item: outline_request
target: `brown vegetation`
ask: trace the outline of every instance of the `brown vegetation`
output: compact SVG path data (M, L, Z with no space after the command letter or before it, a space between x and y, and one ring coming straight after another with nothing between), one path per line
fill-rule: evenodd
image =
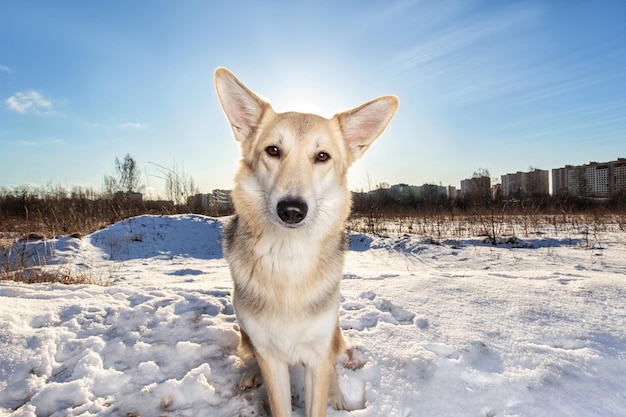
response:
M22 186L12 189L0 188L0 280L11 280L32 283L48 282L70 284L102 284L103 280L98 277L94 278L61 266L46 265L44 253L27 254L27 242L42 241L61 236L70 236L78 238L124 219L142 214L164 215L194 212L207 215L227 214L218 212L212 208L206 209L184 205L176 205L170 201L145 201L135 193L122 192L110 193L97 193L92 190L77 188L69 190L59 186L50 185L40 188Z
M588 245L593 245L594 237L603 232L619 230L626 232L626 196L622 195L603 202L596 202L580 199L554 199L547 196L514 201L469 198L452 200L439 197L394 199L383 193L359 193L354 195L353 214L347 225L350 231L384 234L411 234L437 242L449 240L477 237L494 244L503 239L537 237L544 233L565 238L569 235L584 236ZM95 279L60 266L52 267L45 265L45 256L26 256L25 250L27 241L50 239L61 235L79 238L123 219L142 214L166 215L193 212L212 216L232 214L228 212L217 212L215 207L207 209L178 205L168 201L145 201L128 192L102 193L76 188L69 190L59 186L48 185L42 188L23 186L12 189L0 188L0 278L26 282L85 283L102 283L102 279Z
M552 236L564 238L568 235L577 235L592 236L596 233L610 231L618 231L626 232L626 194L621 194L607 200L599 201L569 197L561 198L553 198L549 196L537 196L514 200L505 200L501 198L479 197L470 195L460 199L448 199L444 197L418 198L413 197L395 198L386 193L361 193L355 195L353 213L348 225L351 231L385 234L411 234L437 241L477 237L483 237L486 242L495 244L504 238L533 237L548 233Z

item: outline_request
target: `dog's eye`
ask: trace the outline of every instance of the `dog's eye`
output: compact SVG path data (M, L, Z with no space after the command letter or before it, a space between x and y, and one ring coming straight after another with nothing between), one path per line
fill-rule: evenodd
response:
M274 146L268 146L265 150L268 155L272 157L280 157L280 151L278 147Z
M325 162L329 160L330 159L330 155L328 153L324 152L318 152L316 156L316 162Z

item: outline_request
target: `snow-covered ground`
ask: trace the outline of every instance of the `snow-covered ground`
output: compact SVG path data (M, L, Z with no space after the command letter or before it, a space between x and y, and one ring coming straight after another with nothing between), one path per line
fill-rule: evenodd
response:
M556 240L549 237L493 247L477 238L434 243L409 236L387 237L353 233L342 286L341 324L354 347L357 369L339 366L341 388L354 410L348 413L328 409L328 416L586 416L624 416L626 412L626 233L606 231L591 245L582 243L579 235ZM45 242L47 264L51 268L70 268L108 286L0 283L0 416L265 416L263 387L240 393L236 386L245 364L236 356L237 327L230 297L230 277L219 243L222 221L200 216L184 215L165 217L142 216L124 221L80 239L62 238ZM294 416L304 416L302 369L292 369ZM43 253L44 243L31 244Z

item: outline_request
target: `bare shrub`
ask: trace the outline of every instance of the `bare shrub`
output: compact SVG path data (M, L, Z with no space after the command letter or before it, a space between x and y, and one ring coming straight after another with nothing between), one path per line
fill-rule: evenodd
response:
M31 284L46 283L73 285L83 284L98 285L109 285L108 281L99 277L95 277L68 264L54 265L49 265L47 261L53 250L44 239L34 243L27 239L17 241L5 241L0 248L0 281L13 281Z

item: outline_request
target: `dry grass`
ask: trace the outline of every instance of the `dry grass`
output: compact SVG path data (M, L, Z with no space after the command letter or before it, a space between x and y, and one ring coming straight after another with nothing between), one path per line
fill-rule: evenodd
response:
M480 238L492 244L514 238L533 239L547 237L561 239L576 238L582 246L591 247L598 244L603 234L610 232L626 232L626 220L624 215L589 213L561 214L509 214L484 211L471 214L453 214L449 213L425 215L417 217L391 217L380 215L374 218L353 216L348 221L348 229L354 232L396 236L407 234L435 241Z
M0 281L11 281L32 284L42 284L87 285L109 285L109 281L101 277L97 277L84 271L78 270L74 265L64 264L56 265L48 263L47 259L52 250L45 244L45 240L34 242L28 239L16 239L14 235L7 237L5 233L0 239Z
M354 232L388 235L399 235L408 234L438 242L449 240L480 238L492 244L518 238L527 239L547 236L560 239L576 238L583 247L600 247L603 233L617 231L626 232L626 212L621 208L611 212L601 207L584 211L559 211L555 209L530 209L523 211L507 209L479 208L412 211L396 206L386 210L372 209L368 215L353 215L348 222L348 229ZM94 277L74 266L48 264L49 254L30 251L34 240L46 242L46 237L54 237L60 234L80 237L94 232L121 219L144 213L157 214L174 214L167 211L152 209L147 211L134 207L123 210L113 206L111 210L103 210L93 202L85 205L89 210L70 200L60 204L48 202L37 210L31 210L26 218L19 216L0 215L0 279L29 283L91 284L108 285L109 280L101 277Z
M40 284L44 283L49 284L78 285L100 285L109 286L108 281L94 279L89 275L85 273L77 273L65 268L51 268L43 266L32 266L34 267L19 268L12 270L7 270L0 273L0 281L9 281L20 282L30 284Z

